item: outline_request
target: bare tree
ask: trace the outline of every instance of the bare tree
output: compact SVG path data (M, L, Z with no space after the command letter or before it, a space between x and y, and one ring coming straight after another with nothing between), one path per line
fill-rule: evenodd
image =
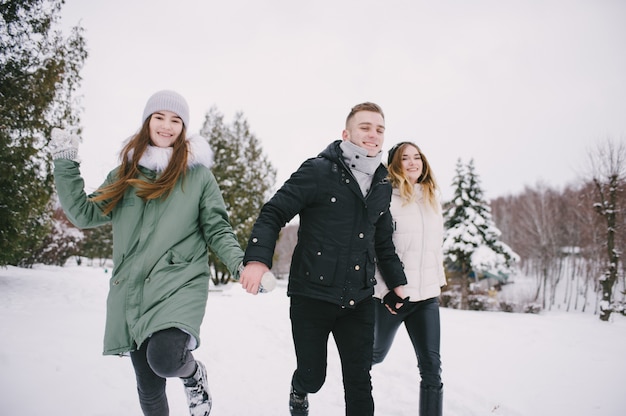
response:
M525 268L537 277L535 300L542 296L541 302L543 308L550 308L554 302L555 289L560 280L562 267L561 260L564 244L559 223L560 212L557 192L543 184L538 184L534 190L527 187L519 199L518 211L520 228L525 238L525 250L528 261Z
M622 141L618 142L609 139L597 145L589 154L590 167L592 180L595 186L596 195L595 210L604 220L606 228L606 246L607 264L600 281L602 293L602 299L600 305L600 319L604 321L608 320L615 307L613 303L613 288L618 279L619 265L621 254L620 244L621 236L625 231L623 222L619 221L624 217L623 211L626 207L624 203L624 192L626 192L626 144Z
M590 263L596 262L597 256L590 255L597 248L597 224L599 219L588 201L589 197L588 184L566 186L561 195L560 200L561 210L560 225L563 229L562 233L568 245L565 251L568 262L567 270L570 274L564 278L566 285L563 298L563 304L566 311L582 309L584 311L589 301L588 295L596 293L594 276L587 273ZM591 286L592 290L588 291Z
M599 278L601 267L600 260L603 256L604 251L602 218L596 213L593 207L595 196L595 186L592 181L588 181L579 188L574 197L578 200L576 207L576 216L574 221L575 227L579 229L581 234L580 246L581 250L580 254L584 262L581 278L584 279L584 291L582 295L584 302L581 309L584 313L592 293L595 297L596 303L594 310L598 309Z

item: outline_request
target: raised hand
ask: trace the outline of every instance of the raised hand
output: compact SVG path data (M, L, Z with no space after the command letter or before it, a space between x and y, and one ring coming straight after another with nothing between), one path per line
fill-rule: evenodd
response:
M51 153L54 159L64 159L77 160L78 148L80 140L76 135L72 134L66 130L54 127L51 132L51 139L48 145Z

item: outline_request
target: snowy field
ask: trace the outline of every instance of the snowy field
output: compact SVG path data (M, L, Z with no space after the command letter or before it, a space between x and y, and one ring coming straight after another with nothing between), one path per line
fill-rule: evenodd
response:
M442 308L442 350L444 393L444 416L500 416L620 416L626 414L626 398L623 385L626 374L626 318L615 314L608 324L589 314L552 312L538 315L461 311ZM110 275L101 268L39 266L32 269L0 268L0 416L140 415L132 367L129 359L101 356L105 299ZM295 361L291 339L285 283L280 280L277 289L271 293L251 297L237 283L211 292L202 331L203 343L194 355L206 364L214 403L212 416L271 416L288 415L287 402L289 384ZM386 361L372 369L376 414L382 416L416 415L418 406L418 376L414 354L406 333L401 331ZM343 416L343 395L338 356L331 338L327 381L320 392L310 396L311 416ZM176 416L188 414L180 380L172 379L167 383L171 414Z

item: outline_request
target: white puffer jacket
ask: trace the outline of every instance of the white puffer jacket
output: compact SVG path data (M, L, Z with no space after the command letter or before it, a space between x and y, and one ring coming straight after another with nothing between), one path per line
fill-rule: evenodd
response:
M405 296L409 296L411 303L439 296L441 292L441 287L446 285L443 263L443 253L442 249L443 237L443 218L440 210L435 210L430 203L423 198L422 185L415 184L416 200L406 205L400 196L398 189L393 190L390 209L394 223L393 241L398 255L403 264L408 283L403 287ZM377 271L376 277L377 281L374 296L381 299L390 291Z

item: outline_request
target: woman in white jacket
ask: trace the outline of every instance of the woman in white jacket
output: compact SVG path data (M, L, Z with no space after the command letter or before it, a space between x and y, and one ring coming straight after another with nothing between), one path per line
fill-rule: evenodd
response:
M394 223L393 241L404 268L408 284L401 287L405 298L400 298L386 287L383 280L379 278L375 289L376 311L373 364L381 363L390 349L397 331L403 322L415 349L421 378L419 412L420 416L442 415L443 384L441 380L439 295L446 282L443 265L443 222L441 206L438 197L438 187L427 159L416 144L409 142L400 142L389 151L388 162L389 177L393 190L390 208Z

